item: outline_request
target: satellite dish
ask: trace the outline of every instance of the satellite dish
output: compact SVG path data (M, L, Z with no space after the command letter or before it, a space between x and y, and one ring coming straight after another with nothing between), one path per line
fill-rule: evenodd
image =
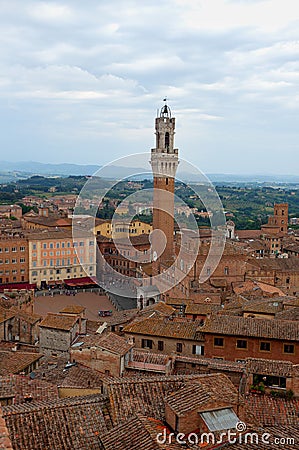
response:
M34 378L35 380L35 375L36 377L35 372L31 372L29 376L31 377L29 378L33 380Z
M157 261L157 253L155 250L153 253L153 260L156 261Z

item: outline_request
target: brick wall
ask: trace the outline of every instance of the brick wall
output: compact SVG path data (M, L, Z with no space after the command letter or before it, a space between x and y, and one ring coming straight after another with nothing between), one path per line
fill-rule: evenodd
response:
M293 391L295 396L299 397L299 377L297 376L292 377L294 378L287 378L286 383L286 388L287 390L291 389Z
M186 434L193 432L199 429L200 427L201 421L200 416L197 411L198 410L194 410L192 411L188 411L188 413L178 418L178 432L180 432Z
M193 345L203 345L204 343L199 341L175 338L163 337L159 337L147 335L142 335L132 334L126 333L126 336L134 338L134 342L135 348L142 348L142 339L152 340L152 348L147 350L153 353L157 353L169 355L175 353L186 356L193 356ZM177 352L177 346L178 342L182 344L182 352ZM162 341L164 346L163 350L159 350L158 341Z
M171 409L167 403L165 403L165 415L166 423L175 431L186 434L193 432L199 428L200 422L200 417L197 410L192 411L188 411L188 414L181 416L177 416L175 412Z
M262 339L254 337L223 336L221 335L205 334L205 356L209 358L220 357L224 359L233 361L238 360L244 360L249 357L257 358L282 360L286 361L290 361L294 363L298 363L299 345L297 342L292 342L276 340ZM295 347L295 353L293 354L283 352L283 344L293 344ZM270 342L271 346L271 351L260 351L260 341L265 342ZM247 349L238 349L236 346L237 339L247 340ZM214 337L220 337L224 339L224 347L214 347Z
M117 355L106 350L102 350L101 348L97 348L83 348L82 350L78 349L71 349L71 360L80 363L84 365L100 372L109 374L116 377L121 376L121 356Z

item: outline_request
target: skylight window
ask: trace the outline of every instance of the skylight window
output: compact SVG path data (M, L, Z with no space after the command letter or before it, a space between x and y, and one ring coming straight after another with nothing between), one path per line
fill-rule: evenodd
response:
M230 408L225 408L227 409L223 409L217 410L200 413L200 415L208 427L210 431L217 431L235 428L237 423L240 421L234 411Z

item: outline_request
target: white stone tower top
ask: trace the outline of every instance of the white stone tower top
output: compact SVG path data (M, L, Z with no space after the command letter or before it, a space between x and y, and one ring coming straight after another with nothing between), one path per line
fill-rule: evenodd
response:
M151 150L151 163L153 175L157 177L162 177L175 178L176 171L178 166L178 149L174 148L175 120L176 119L171 117L171 110L166 103L161 109L155 121L156 146L157 147Z

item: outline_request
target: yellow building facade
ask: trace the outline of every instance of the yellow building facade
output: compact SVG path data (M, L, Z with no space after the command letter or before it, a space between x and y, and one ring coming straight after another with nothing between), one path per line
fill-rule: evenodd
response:
M126 236L138 236L144 234L150 234L152 230L152 225L146 223L139 220L134 220L130 223L126 221L122 220L117 221L105 220L101 221L101 219L96 219L95 230L95 235L101 235L108 238L119 239Z
M37 287L44 287L55 282L62 282L67 279L86 277L91 277L96 275L96 243L94 238L85 233L80 234L80 236L73 239L72 232L68 230L60 230L58 229L54 231L35 232L28 234L29 254L29 283L37 283Z

